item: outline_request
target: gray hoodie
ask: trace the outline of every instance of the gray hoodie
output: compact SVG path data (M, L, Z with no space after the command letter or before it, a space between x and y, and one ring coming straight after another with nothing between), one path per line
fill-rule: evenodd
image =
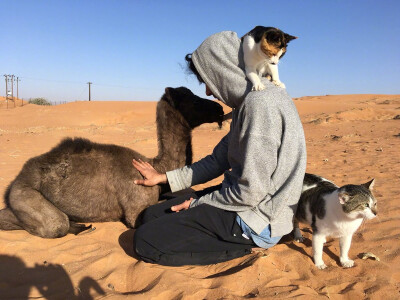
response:
M292 230L292 220L301 193L306 164L306 151L304 133L296 107L286 90L276 86L264 78L262 82L266 86L266 90L250 92L252 84L247 80L244 69L243 51L240 40L235 32L220 32L206 39L192 55L193 62L201 77L217 98L233 109L233 113L230 131L215 147L212 154L191 165L166 173L172 192L208 181L224 174L224 178L221 189L192 201L191 207L206 204L230 211L235 211L252 230L260 234L266 226L271 225L271 237L283 236Z

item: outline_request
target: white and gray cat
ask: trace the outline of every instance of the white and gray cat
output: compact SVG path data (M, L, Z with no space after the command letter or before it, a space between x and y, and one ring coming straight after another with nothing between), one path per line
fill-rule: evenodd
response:
M311 174L305 174L302 192L298 205L294 221L294 237L298 242L303 240L298 224L300 222L304 222L311 225L313 232L312 238L313 256L314 262L317 268L322 269L327 268L322 258L323 250L323 245L326 241L326 236L338 237L340 244L340 261L342 266L348 268L354 266L354 261L349 259L348 255L353 235L365 219L373 219L377 214L377 202L372 193L375 179L360 185L346 185L339 187L333 183L319 176Z
M271 81L276 85L285 88L285 85L279 80L278 65L277 67L279 61L283 56L286 53L287 45L290 41L297 38L286 33L277 28L271 27L256 26L255 28L242 37L245 67L246 75L253 85L253 90L259 91L265 88L264 84L261 83L260 76L268 76Z

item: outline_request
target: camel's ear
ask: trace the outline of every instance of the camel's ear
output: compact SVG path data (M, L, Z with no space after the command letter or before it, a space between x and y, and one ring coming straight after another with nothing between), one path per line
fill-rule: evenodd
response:
M375 183L375 179L370 180L369 182L362 184L361 185L370 190L371 191L372 191Z
M174 108L178 107L177 106L176 96L175 89L170 87L166 87L168 88L165 88L165 95L164 99Z

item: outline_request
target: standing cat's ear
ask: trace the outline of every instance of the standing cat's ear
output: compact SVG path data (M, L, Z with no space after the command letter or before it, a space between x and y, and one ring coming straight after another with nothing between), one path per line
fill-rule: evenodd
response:
M339 192L338 196L340 204L342 204L342 205L346 203L350 198L350 196L345 192Z
M290 34L285 33L284 35L285 37L286 43L288 43L292 40L295 39L299 38L298 37L290 35Z
M375 183L375 179L373 177L373 179L366 183L362 184L361 185L370 190L371 191L372 191Z

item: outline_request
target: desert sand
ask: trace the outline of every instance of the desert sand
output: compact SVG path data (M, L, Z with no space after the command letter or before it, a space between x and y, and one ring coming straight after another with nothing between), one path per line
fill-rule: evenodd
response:
M326 95L293 99L301 116L306 136L308 155L307 171L327 178L339 185L351 183L359 184L375 178L375 195L378 201L378 217L364 223L354 236L349 255L355 262L355 267L346 270L339 265L339 240L329 238L324 249L325 270L316 270L311 257L311 230L302 225L305 243L294 242L290 236L284 237L279 244L268 250L257 249L247 256L223 263L205 266L166 267L144 263L133 256L132 238L135 231L117 222L93 224L97 230L76 236L70 234L62 238L50 240L33 236L24 231L0 231L0 299L46 298L51 299L123 299L245 299L249 298L274 299L400 299L400 95ZM76 102L53 106L21 105L20 100L7 109L4 98L0 98L0 193L2 194L27 160L52 148L64 137L71 136L85 137L97 142L117 144L131 148L153 157L157 152L155 117L156 102ZM193 134L194 161L208 154L230 128L227 121L220 130L216 124L206 124L196 129ZM371 252L381 259L360 259L363 252ZM218 183L219 178L205 185L194 187L198 189Z

